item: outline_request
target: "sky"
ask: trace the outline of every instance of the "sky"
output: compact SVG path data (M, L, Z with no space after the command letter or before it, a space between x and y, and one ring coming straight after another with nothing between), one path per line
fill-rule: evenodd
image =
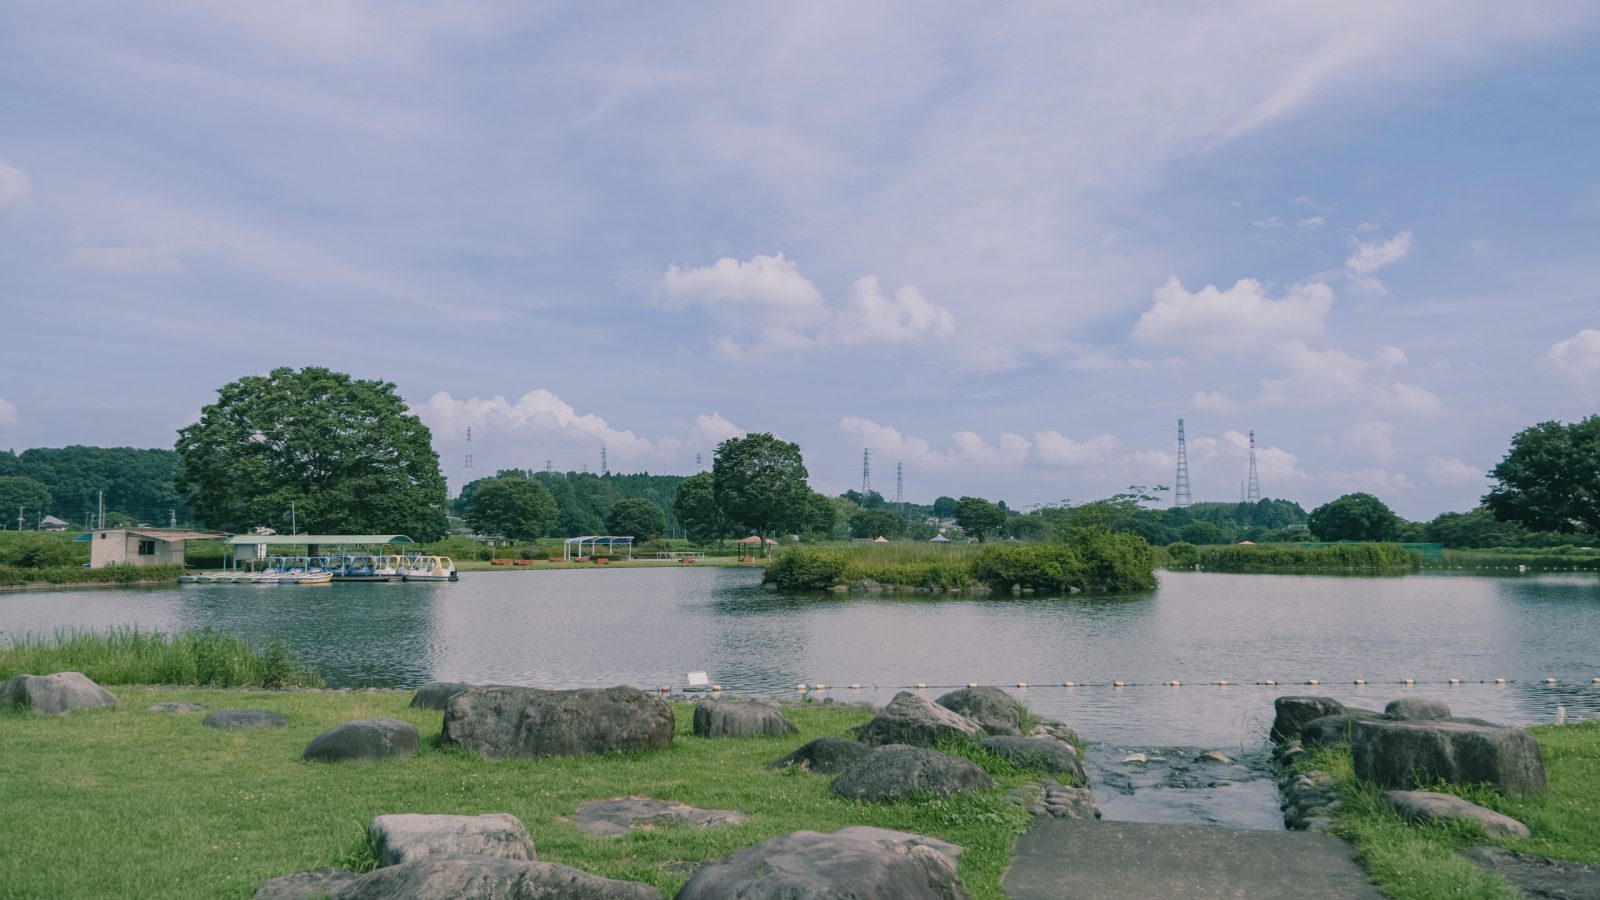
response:
M1185 419L1193 499L1239 500L1254 430L1262 494L1314 506L1349 491L1372 491L1409 519L1473 507L1516 431L1540 421L1582 419L1600 403L1600 6L1586 2L1107 3L796 3L172 2L157 4L15 0L0 7L0 448L93 444L167 447L224 383L281 366L324 366L392 383L430 428L452 487L504 467L598 470L603 446L611 470L690 474L727 437L768 430L801 445L814 486L831 493L861 487L863 450L871 451L871 487L893 498L900 465L907 501L977 494L1017 507L1101 498L1132 485L1173 485L1177 420Z

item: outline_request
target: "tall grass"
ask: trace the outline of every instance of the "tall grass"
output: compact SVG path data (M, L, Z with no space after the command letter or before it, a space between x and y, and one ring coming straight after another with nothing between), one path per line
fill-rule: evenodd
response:
M1077 590L1107 591L1146 590L1154 587L1154 551L1138 536L1087 531L1068 544L1010 544L935 546L908 543L793 547L780 552L766 568L766 579L785 589L826 589L865 580L902 587L938 590L962 589L983 585L995 590L1008 590L1015 586L1050 592Z
M1173 565L1186 567L1198 565L1202 568L1229 571L1409 569L1419 566L1418 556L1397 544L1387 543L1361 543L1309 548L1283 544L1202 546L1174 545L1168 549Z
M1586 550L1574 547L1544 549L1524 548L1505 548L1485 550L1446 550L1442 561L1425 565L1430 568L1452 568L1489 570L1513 568L1524 566L1531 570L1571 570L1592 571L1600 569L1600 550Z
M26 568L0 566L0 588L32 584L130 584L142 582L167 582L176 583L185 570L182 566L152 566L112 565L96 569L86 569L79 566L64 566L41 568Z
M34 634L14 635L0 646L0 680L19 674L41 675L64 671L79 671L100 684L172 684L223 687L252 686L270 688L299 686L320 687L324 682L314 669L295 660L284 643L271 640L261 652L243 639L207 629L174 635L123 627L102 631L63 628L50 636Z

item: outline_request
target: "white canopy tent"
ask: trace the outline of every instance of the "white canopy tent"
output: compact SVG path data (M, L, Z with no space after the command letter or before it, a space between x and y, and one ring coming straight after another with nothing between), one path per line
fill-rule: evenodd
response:
M582 536L566 539L563 543L563 559L567 561L599 555L599 551L603 548L608 554L620 547L625 549L628 560L633 558L633 538L629 536Z

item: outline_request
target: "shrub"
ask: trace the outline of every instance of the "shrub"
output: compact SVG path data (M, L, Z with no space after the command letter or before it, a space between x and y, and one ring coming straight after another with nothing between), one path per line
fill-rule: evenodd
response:
M87 554L81 552L76 546L63 536L41 533L21 533L0 544L0 565L30 569L37 569L77 565L87 560Z
M765 580L776 583L780 588L801 589L828 589L844 580L845 560L842 553L819 548L793 547L782 552L769 563L765 571Z
M997 590L1006 590L1014 585L1046 591L1059 592L1073 588L1084 589L1083 566L1075 550L1065 545L1032 544L1028 545L996 545L987 547L973 559L972 568L974 578Z

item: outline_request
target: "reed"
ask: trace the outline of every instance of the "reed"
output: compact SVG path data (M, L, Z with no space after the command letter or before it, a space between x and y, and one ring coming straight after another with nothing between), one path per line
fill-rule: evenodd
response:
M185 570L180 566L139 566L118 565L89 570L80 566L61 566L41 568L28 568L0 566L0 587L10 587L33 584L131 584L146 582L165 582L176 583Z
M1417 556L1399 545L1390 543L1361 543L1309 548L1285 544L1204 546L1172 545L1168 550L1172 565L1187 568L1197 565L1201 568L1223 571L1302 571L1335 570L1413 569L1420 565Z
M29 634L13 635L0 644L0 680L19 674L42 674L75 670L102 684L170 684L221 687L320 687L324 683L314 669L297 661L281 641L271 641L260 651L241 638L207 629L176 634L122 627L101 631L86 629L59 629L53 635Z

